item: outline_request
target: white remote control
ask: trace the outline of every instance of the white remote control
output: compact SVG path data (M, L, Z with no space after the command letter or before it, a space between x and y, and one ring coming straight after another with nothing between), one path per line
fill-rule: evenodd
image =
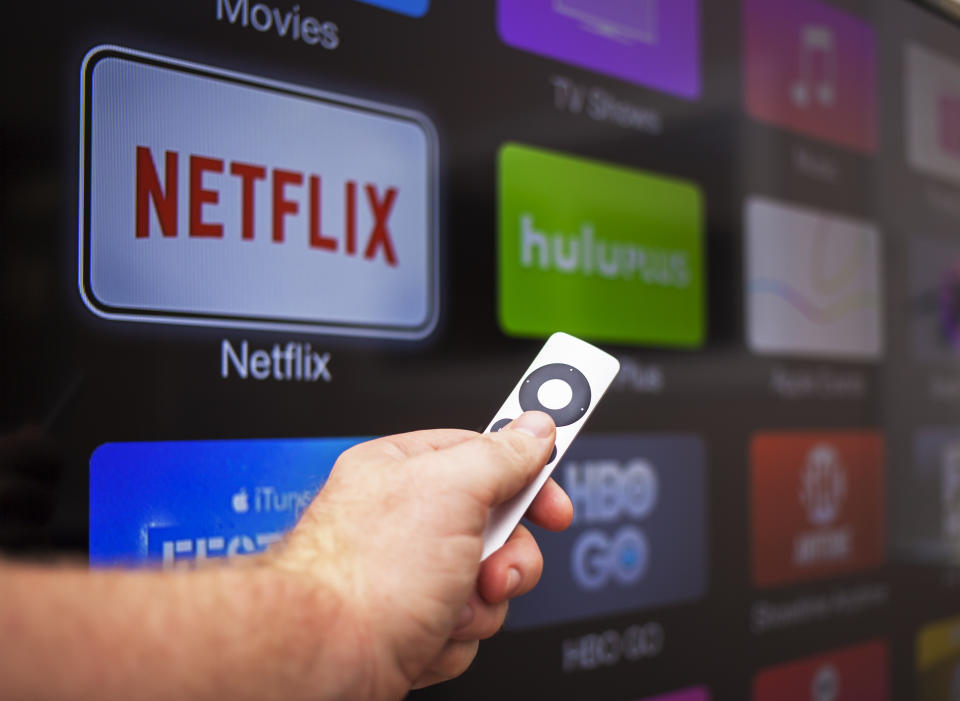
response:
M532 483L512 498L492 509L483 536L483 560L500 548L508 539L619 371L620 363L615 357L579 339L564 333L554 333L547 341L484 433L499 431L525 411L538 410L550 414L556 425L556 443L547 463Z

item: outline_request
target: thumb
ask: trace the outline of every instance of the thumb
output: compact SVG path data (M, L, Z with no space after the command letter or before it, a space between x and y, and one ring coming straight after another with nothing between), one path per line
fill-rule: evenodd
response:
M486 434L425 456L432 479L448 488L463 491L476 497L488 508L507 500L532 481L546 463L555 443L556 430L553 420L544 412L532 411L523 414L499 432Z

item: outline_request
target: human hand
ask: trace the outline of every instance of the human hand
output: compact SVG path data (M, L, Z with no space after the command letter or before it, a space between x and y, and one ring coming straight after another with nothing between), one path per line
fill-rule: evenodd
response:
M327 483L277 556L278 564L316 578L322 589L339 597L340 629L335 642L355 645L354 658L363 678L356 680L364 698L399 698L409 690L461 675L475 658L479 640L493 635L503 624L509 599L529 591L539 579L543 564L539 548L529 531L521 525L504 546L481 563L482 535L491 507L508 499L532 481L545 463L555 442L555 427L547 414L528 411L499 433L481 435L461 430L430 430L385 437L355 446L340 456ZM531 506L527 517L545 528L562 531L572 520L572 503L560 487L550 479Z

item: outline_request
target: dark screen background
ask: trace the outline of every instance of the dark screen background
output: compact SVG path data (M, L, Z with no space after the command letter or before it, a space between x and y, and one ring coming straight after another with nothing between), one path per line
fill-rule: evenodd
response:
M591 430L696 433L706 446L710 561L707 594L700 602L520 632L507 631L483 645L474 667L461 680L413 695L420 698L553 698L631 699L705 683L717 699L747 699L753 674L762 667L878 637L890 641L893 698L914 698L914 638L922 625L960 612L960 580L947 563L919 564L894 536L920 518L929 504L909 496L912 435L918 426L955 424L959 404L931 397L931 382L958 376L955 360L930 366L915 363L910 352L907 245L916 234L956 238L960 213L942 202L960 202L958 189L911 172L904 158L902 43L911 38L958 59L960 31L946 18L898 0L836 0L833 4L870 21L877 33L880 142L876 156L864 156L749 120L743 109L740 5L732 0L701 2L702 96L691 102L509 48L497 37L494 2L434 0L426 16L415 19L346 0L302 0L302 12L338 23L342 43L333 52L218 23L212 2L129 3L93 1L5 13L0 276L0 456L9 468L0 520L10 551L84 555L87 536L87 464L93 449L107 441L387 434L442 425L482 429L541 343L505 337L496 320L496 155L504 141L517 141L696 182L704 194L707 334L703 347L693 352L604 345L629 365L659 372L662 386L657 392L624 383L615 386L591 419ZM80 62L90 46L112 44L420 110L439 130L442 321L430 340L418 344L105 321L86 311L77 292L77 194ZM884 247L886 351L883 363L783 360L754 356L744 345L742 207L748 193L809 204L877 222ZM750 579L749 438L756 430L880 428L887 439L890 564L863 574L758 592ZM218 373L221 340L245 338L264 347L295 336L331 353L333 382L320 386L223 380ZM750 609L758 599L775 601L864 585L887 587L888 602L863 612L757 634L750 629ZM560 667L563 640L655 621L663 627L666 643L657 656L565 675ZM661 114L663 133L648 135L557 110L550 78L565 75ZM784 400L769 389L774 367L855 373L866 387L857 398ZM793 166L792 152L801 146L834 162L839 175L830 185L806 176Z

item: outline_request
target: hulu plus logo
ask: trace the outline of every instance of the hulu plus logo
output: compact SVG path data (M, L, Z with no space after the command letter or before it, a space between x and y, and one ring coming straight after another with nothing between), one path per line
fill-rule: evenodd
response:
M629 241L609 241L597 236L592 223L582 223L577 233L558 232L550 234L537 230L534 215L527 213L520 216L520 257L523 268L534 268L544 271L553 270L565 273L613 279L635 280L643 284L685 289L691 284L690 257L687 251L680 249L653 248L635 244Z
M543 337L559 327L589 339L642 345L695 347L703 343L705 311L703 298L702 207L700 191L691 184L619 167L509 143L500 150L499 179L499 315L502 328L512 336Z

